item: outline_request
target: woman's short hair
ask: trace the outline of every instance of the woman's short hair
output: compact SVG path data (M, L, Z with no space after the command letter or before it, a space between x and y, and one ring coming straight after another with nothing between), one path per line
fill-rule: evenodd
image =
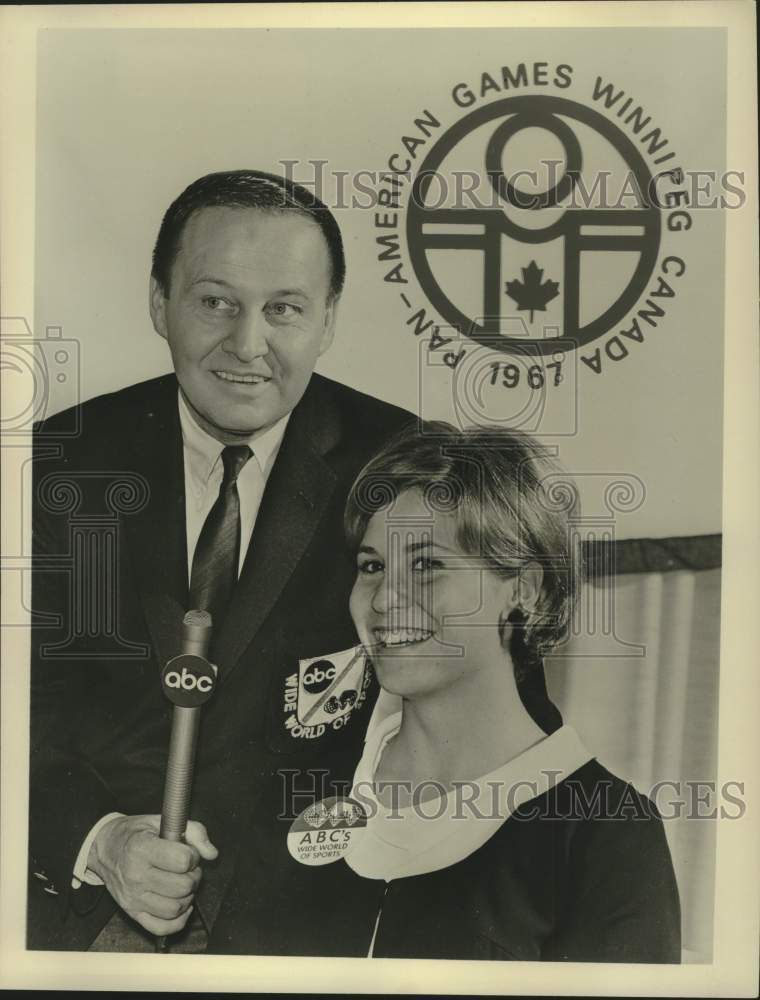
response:
M518 677L566 637L581 583L582 566L569 516L581 513L576 487L539 441L522 431L496 427L474 427L460 431L445 422L433 421L410 427L392 439L360 472L348 496L344 521L347 539L354 552L358 549L372 515L391 506L400 494L412 489L421 493L433 515L437 512L453 513L458 520L457 541L465 553L482 558L489 569L503 577L515 575L530 562L539 564L543 571L542 591L535 607L506 619L512 627L510 648Z
M270 212L296 212L314 221L319 227L327 243L331 265L330 297L335 298L341 293L345 279L346 267L341 233L336 220L326 205L309 190L284 177L256 170L238 170L208 174L191 183L171 204L163 218L153 252L152 275L161 289L165 298L169 297L172 266L179 251L182 233L192 215L204 208L213 207L229 207L252 208Z

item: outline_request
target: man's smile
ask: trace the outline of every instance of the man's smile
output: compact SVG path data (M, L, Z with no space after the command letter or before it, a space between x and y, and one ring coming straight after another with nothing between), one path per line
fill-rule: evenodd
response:
M221 370L214 370L213 373L221 380L228 383L246 385L256 385L271 381L271 376L266 376L258 374L239 374Z

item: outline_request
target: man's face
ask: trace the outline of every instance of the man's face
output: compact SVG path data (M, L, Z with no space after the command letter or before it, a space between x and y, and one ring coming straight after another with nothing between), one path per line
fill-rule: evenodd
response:
M151 279L150 309L155 330L168 341L179 384L200 426L226 445L265 431L294 408L303 394L318 358L332 342L336 304L330 299L330 256L327 244L317 224L297 213L277 214L251 208L211 207L200 210L186 223L172 270L169 298L165 298L155 279Z

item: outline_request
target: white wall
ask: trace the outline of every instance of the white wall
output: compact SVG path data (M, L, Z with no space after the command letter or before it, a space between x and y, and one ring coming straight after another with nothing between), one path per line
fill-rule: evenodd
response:
M605 45L582 29L532 33L525 29L489 31L254 31L46 31L39 36L35 332L54 326L79 342L83 399L170 370L165 344L152 332L146 308L150 252L163 211L188 182L207 172L249 166L279 172L282 159L327 160L329 170L382 170L413 118L428 107L447 127L465 113L450 100L452 85L522 62L571 63L574 85L556 95L586 101L597 73L619 84L662 126L685 169L724 168L724 65L722 32L696 29L675 49L671 33L654 29L608 30ZM642 481L647 495L639 509L617 517L618 537L686 535L721 531L722 315L723 216L717 211L702 210L689 233L665 233L663 243L689 264L664 322L623 360L597 376L583 366L549 397L544 431L559 430L560 459L580 477L586 510L594 513L609 477L627 473ZM422 363L395 288L383 283L384 266L377 261L372 211L337 210L350 268L336 342L319 366L322 373L417 411L423 403L426 416L452 418L451 371ZM492 391L493 419L508 419L514 403ZM70 401L61 393L53 396L53 410ZM425 302L409 271L411 294Z

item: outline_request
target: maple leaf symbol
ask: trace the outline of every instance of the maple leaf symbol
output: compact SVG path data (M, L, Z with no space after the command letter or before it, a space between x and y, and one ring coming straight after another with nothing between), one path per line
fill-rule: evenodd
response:
M534 311L546 311L546 305L559 294L559 283L551 280L542 281L543 272L533 259L527 267L521 268L523 281L516 279L506 282L505 288L506 294L516 302L519 311L530 310L530 322L533 323Z

